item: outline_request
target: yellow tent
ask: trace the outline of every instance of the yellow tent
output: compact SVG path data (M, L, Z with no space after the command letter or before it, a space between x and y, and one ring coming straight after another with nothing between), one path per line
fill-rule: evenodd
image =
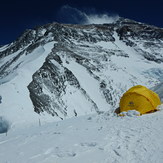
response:
M126 92L125 92L121 98L120 103L120 113L124 111L132 110L136 110L137 111L141 113L139 114L143 114L156 111L157 110L157 106L161 104L161 102L159 96L154 92L143 86L139 85L138 85L131 88Z

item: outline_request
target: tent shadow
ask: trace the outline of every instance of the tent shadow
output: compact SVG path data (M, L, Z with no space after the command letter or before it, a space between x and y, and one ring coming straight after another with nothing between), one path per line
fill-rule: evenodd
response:
M114 113L119 114L120 112L120 107L119 107L115 109Z

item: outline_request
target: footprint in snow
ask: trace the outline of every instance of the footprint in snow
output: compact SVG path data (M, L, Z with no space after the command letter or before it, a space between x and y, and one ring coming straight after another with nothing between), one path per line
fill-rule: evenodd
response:
M66 157L75 157L76 155L76 153L72 151L64 151L62 150L58 147L56 147L56 152L55 152L57 156L61 158Z
M63 152L58 152L56 155L61 158L66 157L75 157L76 155L76 153L67 151Z
M79 145L89 147L94 147L98 144L95 142L91 142L87 143L82 143Z

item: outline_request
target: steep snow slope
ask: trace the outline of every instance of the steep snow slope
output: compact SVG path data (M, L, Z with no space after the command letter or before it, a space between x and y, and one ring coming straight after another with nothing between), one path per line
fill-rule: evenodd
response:
M98 115L97 114L73 118L64 121L42 124L40 127L38 122L29 127L24 126L18 128L13 126L8 133L0 135L0 162L5 163L5 162L24 163L62 163L115 163L113 162L120 163L161 163L163 159L163 141L162 137L163 133L163 110L152 114L150 114L141 116L119 117L110 112Z
M28 85L32 79L32 76L35 71L39 69L47 56L50 52L54 43L55 42L51 42L42 47L39 47L29 55L26 56L25 54L22 56L20 58L15 64L15 65L19 65L20 63L21 68L14 72L14 74L12 73L5 78L0 80L1 83L6 83L1 86L1 88L0 93L2 97L0 107L0 115L1 117L5 117L9 122L13 124L18 123L23 125L25 123L32 123L38 121L39 118L42 118L34 112L33 113L33 108L32 103L29 97L29 92L27 88ZM11 56L4 58L9 61L11 57Z
M84 90L86 90L87 93L90 98L94 101L96 101L96 104L100 111L101 110L105 111L107 110L109 106L106 101L105 98L104 99L102 95L101 97L101 93L99 89L99 84L97 80L91 77L91 76L84 67L77 63L73 61L70 61L68 64L63 62L63 65L71 71L76 77L79 82L79 83Z

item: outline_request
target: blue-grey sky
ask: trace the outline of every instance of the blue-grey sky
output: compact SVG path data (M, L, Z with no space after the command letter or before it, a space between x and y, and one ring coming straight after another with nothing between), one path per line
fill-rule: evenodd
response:
M24 32L25 29L33 28L36 26L56 21L60 23L82 23L86 17L82 15L101 15L105 14L113 16L119 15L119 16L135 20L141 22L153 25L160 27L163 27L163 18L162 20L163 12L163 0L104 0L1 0L0 3L0 45L4 45L13 41Z

